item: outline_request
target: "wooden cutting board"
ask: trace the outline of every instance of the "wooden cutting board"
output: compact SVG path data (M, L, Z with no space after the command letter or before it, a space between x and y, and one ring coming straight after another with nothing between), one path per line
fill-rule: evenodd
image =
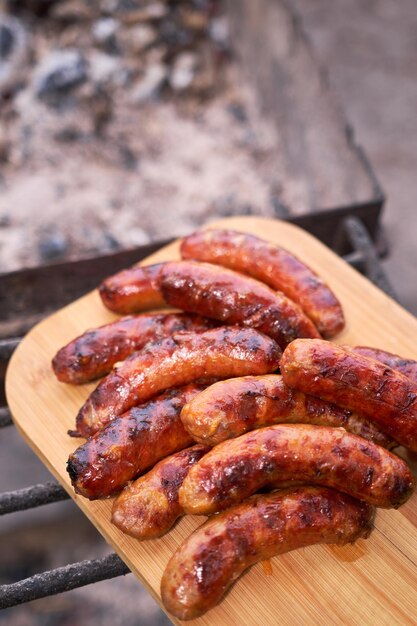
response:
M187 623L194 625L227 626L255 626L323 624L376 625L417 624L417 497L415 493L413 498L398 511L378 510L375 529L370 538L342 548L327 546L310 547L274 558L272 575L267 575L259 563L240 579L220 605L205 616ZM17 427L25 439L113 548L128 565L155 599L160 603L159 588L162 572L173 551L201 522L202 518L186 517L164 538L142 543L123 534L110 523L111 500L91 502L74 494L65 467L68 456L78 444L65 433L74 426L75 414L95 385L71 386L57 382L51 370L51 359L60 347L89 328L112 321L116 317L105 309L95 291L78 300L38 324L25 338L15 352L9 366L6 382L7 399ZM347 328L337 339L337 343L376 346L417 360L417 320L312 236L293 225L284 222L248 217L224 219L211 225L249 232L286 247L315 269L331 286L343 304L347 321ZM177 242L162 249L147 259L145 264L179 258Z

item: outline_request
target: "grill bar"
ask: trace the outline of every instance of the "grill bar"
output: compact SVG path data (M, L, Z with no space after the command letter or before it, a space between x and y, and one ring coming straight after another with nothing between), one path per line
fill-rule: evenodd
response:
M6 407L0 407L0 428L6 427L11 425L13 424L11 415L9 409Z
M102 558L78 562L38 574L15 583L0 586L0 608L4 609L33 600L57 594L100 581L128 574L130 571L126 564L114 553Z
M17 338L12 338L0 339L0 361L8 361L10 358L13 352L21 340L21 337L15 337Z
M399 300L385 272L382 267L376 251L368 232L362 222L357 217L349 217L344 220L344 227L351 244L355 251L361 255L364 266L364 272L371 282L377 285L386 293L394 299Z
M59 501L66 500L70 497L60 484L52 482L45 482L47 483L30 486L30 487L4 493L0 495L0 515L21 511Z

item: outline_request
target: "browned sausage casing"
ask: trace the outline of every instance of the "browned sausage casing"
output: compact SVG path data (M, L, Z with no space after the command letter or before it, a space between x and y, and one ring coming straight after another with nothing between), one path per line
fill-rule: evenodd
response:
M222 327L198 333L179 333L157 342L147 344L140 352L130 357L114 369L107 377L102 380L79 411L76 422L78 434L89 436L132 407L151 398L162 391L201 379L227 378L240 375L268 373L277 369L281 352L277 344L270 338L254 330L229 327Z
M281 372L287 385L319 397L356 412L369 418L396 441L417 453L417 384L400 373L375 360L353 352L349 349L321 340L303 341L299 340L292 343L284 353L280 363Z
M183 310L219 320L228 324L239 324L257 329L276 340L282 348L297 337L320 337L314 325L298 306L281 293L275 292L260 282L227 269L211 264L183 261L166 263L161 272L160 281L161 291L167 303Z
M122 271L104 280L99 288L99 293L104 304L107 308L117 313L128 314L161 307L165 304L159 289L159 275L163 264L155 264L142 267L136 266Z
M129 481L150 468L158 461L168 455L185 448L193 443L191 436L186 432L180 419L180 412L184 404L201 391L203 387L195 385L190 385L179 389L174 389L159 396L151 402L135 407L109 424L106 428L99 432L72 453L69 458L67 468L76 492L90 499L106 497L123 488Z
M351 349L356 353L377 360L391 368L400 372L412 380L417 384L417 361L405 358L399 356L383 350L370 347L358 346ZM350 347L346 346L344 347L348 348Z
M114 364L123 360L134 352L142 348L147 342L156 340L184 330L200 331L213 327L214 322L196 316L184 314L145 314L136 316L130 316L88 331L58 351L52 362L53 369L58 379L62 382L76 384L82 384L103 376L111 371Z
M305 313L314 323L322 335L327 338L333 337L343 329L345 323L342 307L332 291L316 273L293 254L282 248L267 242L255 236L229 230L205 230L196 232L183 240L181 247L181 254L184 259L193 259L218 264L251 276L282 292L301 307Z
M215 383L199 394L183 407L181 414L182 422L195 441L213 446L227 439L238 436L250 430L279 423L304 423L324 426L343 427L348 431L388 448L393 446L394 442L387 436L379 431L374 424L352 412L325 401L289 388L284 382L281 375L270 375L241 377Z
M334 488L376 506L387 508L400 506L411 495L414 485L413 475L405 462L385 449L343 429L298 424L272 426L256 430L219 444L191 469L180 490L180 502L186 512L193 514L210 514L236 504L265 486L270 486L293 480Z
M183 513L178 497L179 488L190 469L210 449L202 445L196 445L168 457L159 462L152 470L126 487L114 502L111 521L122 531L140 540L156 538L161 536L171 529L174 523Z
M161 595L165 608L179 619L189 619L196 618L215 606L221 599L226 591L247 568L259 561L303 547L321 543L342 545L356 541L360 537L367 537L372 530L374 514L373 508L346 495L329 489L312 487L303 487L264 495L258 495L210 519L187 538L170 559L163 575L161 583Z

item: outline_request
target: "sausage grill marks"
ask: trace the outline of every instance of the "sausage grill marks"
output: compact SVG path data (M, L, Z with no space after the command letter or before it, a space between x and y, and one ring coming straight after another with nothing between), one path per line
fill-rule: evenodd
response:
M372 507L349 496L329 489L312 487L304 487L265 495L256 495L218 515L212 517L187 538L170 559L163 575L161 583L161 595L165 608L180 620L196 618L215 606L239 576L249 567L259 561L309 545L325 543L342 545L356 541L360 537L367 537L372 531L374 512Z
M162 269L160 277L160 288L166 302L170 305L192 313L215 319L227 324L236 324L257 329L275 340L283 348L297 337L320 337L315 326L298 305L282 294L274 291L262 283L239 273L214 265L203 263L181 261L166 263Z
M179 503L178 492L183 481L190 469L210 448L200 445L196 445L169 456L161 461L149 472L126 487L114 502L112 513L112 523L124 532L140 540L155 538L159 537L168 532L175 522L184 512Z
M113 419L139 403L146 402L159 393L167 389L180 386L199 380L226 378L249 374L262 374L271 372L277 369L281 352L277 344L271 339L253 329L230 327L221 327L198 333L180 333L153 343L149 343L138 353L125 360L100 382L78 413L76 420L77 433L83 436L89 436L104 427Z
M382 430L398 442L417 453L417 384L399 372L375 360L346 348L321 340L297 340L288 346L282 357L280 367L285 383L289 386L331 402L369 418Z
M126 317L94 329L89 330L59 350L52 362L53 369L58 379L62 382L76 384L86 383L103 376L110 372L115 363L122 361L136 351L142 349L147 342L163 338L182 331L201 331L215 326L215 322L192 315L180 314L147 314Z
M255 236L230 230L202 230L194 233L184 239L181 246L181 254L184 259L192 259L217 264L248 275L268 285L274 290L282 292L301 307L305 313L314 323L321 334L327 338L333 337L343 329L345 323L342 307L334 294L321 278L310 268L294 255L281 247L269 243Z
M417 384L417 361L405 358L399 356L383 350L369 347L359 346L352 348L348 346L344 346L345 348L353 350L356 353L376 360L401 373Z
M108 426L90 438L70 455L67 468L76 492L90 499L106 497L122 489L128 482L150 468L164 457L193 444L193 440L184 428L180 419L180 412L185 403L189 401L204 388L197 385L189 385L182 388L171 390L143 405L132 408L128 412L112 421Z
M392 439L380 432L374 424L354 413L322 400L287 387L281 375L250 376L231 379L213 384L185 405L181 413L182 422L195 441L213 446L227 439L236 437L250 430L279 423L302 423L325 426L343 427L348 431L361 436L382 446L389 448L394 445Z
M272 426L253 431L219 444L191 469L180 490L180 502L186 513L208 515L234 505L264 487L278 486L292 480L334 488L376 506L387 508L400 506L411 495L414 485L414 478L406 463L401 459L383 448L341 429L298 424Z

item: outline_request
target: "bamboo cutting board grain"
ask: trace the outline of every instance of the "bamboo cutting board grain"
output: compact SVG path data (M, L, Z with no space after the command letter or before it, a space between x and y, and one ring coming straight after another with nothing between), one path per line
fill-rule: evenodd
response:
M378 510L375 529L370 538L345 547L321 546L310 547L274 558L272 575L266 575L260 563L242 577L219 606L204 616L187 623L198 626L253 626L329 624L372 625L417 624L417 497L415 493L413 498L398 511ZM196 517L186 517L164 538L142 543L125 535L110 524L111 500L90 502L74 494L65 468L67 457L79 443L65 434L74 426L75 414L95 385L71 386L57 382L51 370L51 359L59 348L88 328L112 321L116 317L104 308L96 291L92 292L38 324L26 337L14 353L7 373L6 394L15 423L23 436L105 538L158 602L161 575L170 555L179 544L202 520ZM309 234L288 223L250 217L224 219L211 225L249 232L286 247L314 268L330 284L343 304L347 321L346 330L336 338L338 343L376 346L417 360L417 320ZM178 258L178 243L174 243L153 254L144 264Z

